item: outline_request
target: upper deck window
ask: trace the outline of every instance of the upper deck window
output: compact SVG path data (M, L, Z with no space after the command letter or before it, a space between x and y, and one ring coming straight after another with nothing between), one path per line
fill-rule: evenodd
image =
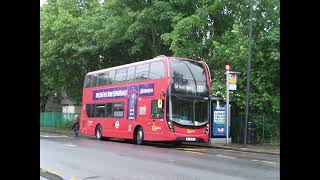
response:
M151 64L147 63L149 64L145 64L137 65L136 69L135 78L139 80L149 79L149 65Z
M134 65L119 69L106 71L101 73L87 75L85 80L84 87L86 88L93 87L97 87L104 86L129 82L141 81L151 79L160 79L165 77L165 67L164 62L160 61L156 61L156 62L140 64L141 65Z
M116 72L115 81L118 83L125 81L126 81L127 72L127 68L122 68L124 69L118 69Z
M150 79L159 79L164 78L164 63L161 61L157 61L159 62L155 62L151 63L150 68Z
M135 70L136 66L130 66L132 67L128 67L127 76L127 81L131 81L135 79Z
M108 77L109 73L107 72L103 72L105 73L100 73L98 78L99 78L98 82L98 86L104 86L108 84Z
M115 70L110 70L112 71L107 71L109 72L108 81L108 85L113 84L115 84Z

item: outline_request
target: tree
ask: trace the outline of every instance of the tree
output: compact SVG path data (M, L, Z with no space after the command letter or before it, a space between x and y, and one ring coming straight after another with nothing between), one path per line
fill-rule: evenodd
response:
M213 79L211 94L224 97L225 91L225 79L224 70L225 64L230 64L233 69L242 73L238 77L238 90L230 94L236 110L241 112L244 108L245 87L248 38L249 1L207 0L124 0L99 1L79 0L51 0L41 7L40 27L41 31L40 38L41 88L41 97L59 88L64 87L70 97L78 103L81 102L82 87L85 75L89 71L110 67L151 58L161 54L179 56L205 60L210 68ZM280 113L279 99L280 93L279 78L280 64L279 11L280 7L279 0L264 1L260 0L254 0L252 76L251 92L251 99L250 103L252 111Z

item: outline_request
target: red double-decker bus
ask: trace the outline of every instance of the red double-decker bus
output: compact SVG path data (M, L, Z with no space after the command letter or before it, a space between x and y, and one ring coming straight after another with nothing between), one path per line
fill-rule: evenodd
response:
M103 137L130 139L137 144L141 144L145 141L164 141L181 142L185 141L198 142L208 142L209 136L209 103L210 81L211 81L210 72L205 62L175 57L159 56L152 59L87 73L84 84L80 125L80 134L92 136L95 135L99 140Z

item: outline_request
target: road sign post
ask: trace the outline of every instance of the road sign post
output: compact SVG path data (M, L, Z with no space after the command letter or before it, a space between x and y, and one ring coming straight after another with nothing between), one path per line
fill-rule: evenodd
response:
M229 142L229 124L231 124L230 119L231 115L230 117L231 112L230 114L229 94L229 91L232 90L236 90L236 74L239 74L239 72L236 72L230 71L230 65L226 65L226 99L226 133L226 144L230 143Z
M227 117L226 124L226 144L228 144L229 134L229 111L230 113L229 108L229 71L226 67L227 70L226 75L226 86L227 90L225 91L227 91L226 100L226 116L224 117Z

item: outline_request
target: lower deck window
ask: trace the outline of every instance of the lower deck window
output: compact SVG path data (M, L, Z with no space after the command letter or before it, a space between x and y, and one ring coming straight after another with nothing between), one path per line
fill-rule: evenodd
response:
M87 104L86 107L86 112L88 117L91 118L107 118L109 117L120 118L124 117L124 102L116 102L114 103L108 103L100 104L102 103L96 104Z
M115 117L122 118L124 114L124 103L122 102L118 103L113 103L113 117Z

